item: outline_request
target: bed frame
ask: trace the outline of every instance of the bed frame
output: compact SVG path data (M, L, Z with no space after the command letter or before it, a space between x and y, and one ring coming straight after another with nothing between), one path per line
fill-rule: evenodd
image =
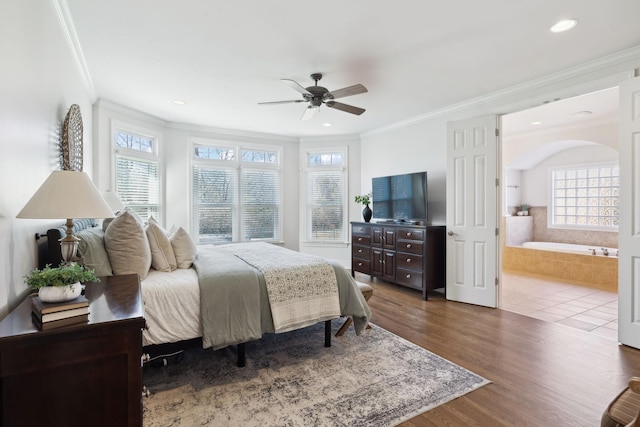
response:
M42 239L43 235L35 235L38 242L38 268L42 268L46 265L57 266L63 261L59 240L66 235L66 226L62 225L58 227L46 231L46 241ZM151 345L143 347L143 352L146 356L147 361L163 357L165 355L170 355L185 349L197 346L202 347L202 339L199 338L172 343ZM74 233L97 225L96 221L92 219L82 219L78 220L74 220ZM241 343L237 345L237 367L244 367L246 363L246 343ZM324 347L331 347L332 328L330 319L325 322Z

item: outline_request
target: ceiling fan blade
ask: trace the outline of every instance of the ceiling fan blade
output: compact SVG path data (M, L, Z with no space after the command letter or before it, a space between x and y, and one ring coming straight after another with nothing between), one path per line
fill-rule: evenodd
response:
M352 86L347 87L330 92L325 95L325 99L335 99L354 95L368 92L367 88L361 84L357 84Z
M325 103L328 107L333 108L353 114L358 115L360 115L366 111L366 110L361 108L339 102L329 101Z
M265 105L284 104L293 103L306 102L306 101L302 99L303 100L288 100L284 101L264 102L259 102L258 105Z
M297 91L304 95L312 95L312 94L299 84L293 80L287 79L281 79L281 81L282 81Z
M305 110L301 118L301 120L307 120L311 119L319 108L320 107L308 106Z

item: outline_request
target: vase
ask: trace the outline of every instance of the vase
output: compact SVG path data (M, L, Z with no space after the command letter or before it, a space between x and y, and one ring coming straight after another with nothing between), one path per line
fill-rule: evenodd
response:
M38 296L42 302L52 303L68 301L75 299L81 294L82 288L81 284L78 282L73 284L65 286L47 286L39 288L38 292Z
M372 217L372 211L369 206L368 203L363 210L362 213L363 217L365 222L370 222L370 221Z

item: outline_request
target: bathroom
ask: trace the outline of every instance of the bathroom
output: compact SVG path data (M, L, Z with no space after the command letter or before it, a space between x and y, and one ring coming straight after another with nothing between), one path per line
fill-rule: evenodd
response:
M617 226L618 144L618 89L612 88L606 90L550 103L525 111L504 116L502 123L503 207L502 230L502 271L541 275L559 280L617 293L618 272L617 259L618 237ZM549 242L560 245L555 249L548 247L542 248L540 242Z

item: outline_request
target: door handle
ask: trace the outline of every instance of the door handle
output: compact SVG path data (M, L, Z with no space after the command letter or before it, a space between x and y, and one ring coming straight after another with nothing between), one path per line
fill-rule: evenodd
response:
M448 231L447 235L448 233L448 237L449 236L451 237L456 235L458 234L452 231Z

